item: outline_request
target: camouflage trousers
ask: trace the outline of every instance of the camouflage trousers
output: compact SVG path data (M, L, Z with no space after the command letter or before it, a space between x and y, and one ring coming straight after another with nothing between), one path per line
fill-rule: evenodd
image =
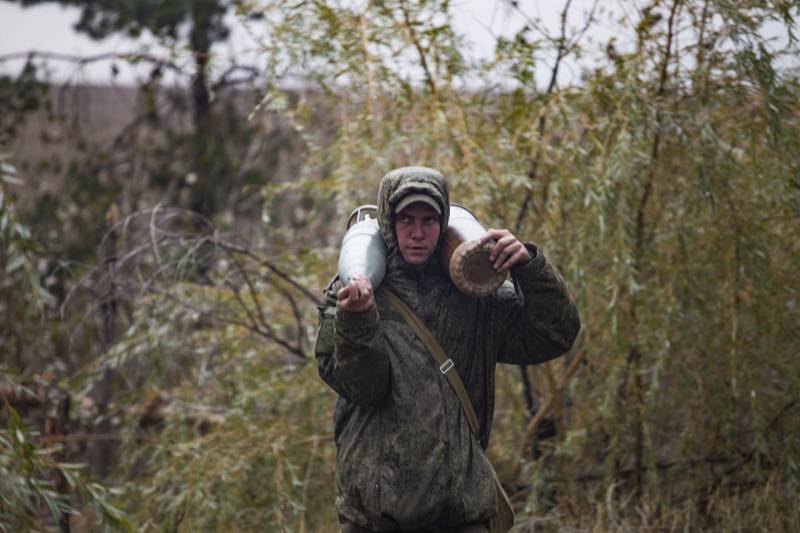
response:
M443 528L424 529L416 530L409 533L488 533L488 529L485 523L480 523L479 522ZM341 529L342 533L375 533L371 530L352 523L344 519L340 518L341 522Z

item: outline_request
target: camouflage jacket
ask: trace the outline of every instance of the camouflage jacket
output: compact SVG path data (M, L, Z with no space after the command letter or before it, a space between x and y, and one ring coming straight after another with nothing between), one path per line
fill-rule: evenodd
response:
M446 183L440 174L416 167L384 178L379 194L379 223L388 248L387 272L382 284L400 297L430 329L453 362L466 387L480 423L479 439L473 437L458 399L426 348L378 289L374 307L360 314L336 309L337 281L327 290L324 304L320 308L320 326L315 349L320 376L339 394L334 416L337 455L336 476L338 514L352 522L376 531L407 530L433 526L450 526L486 520L496 512L497 500L490 465L485 455L493 423L495 363L530 364L543 363L568 351L580 327L577 311L564 282L535 245L527 245L533 259L512 269L513 287L505 286L489 297L475 298L463 294L451 283L435 255L423 267L411 267L403 261L393 236L392 206L401 199L396 193L413 191L415 181L436 186L444 206L449 206ZM443 209L442 234L446 226L448 211Z

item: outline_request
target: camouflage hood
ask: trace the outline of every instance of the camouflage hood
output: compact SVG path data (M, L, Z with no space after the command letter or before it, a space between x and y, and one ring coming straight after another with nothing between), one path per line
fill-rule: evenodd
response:
M393 250L397 248L397 240L394 230L395 208L401 200L410 194L425 194L435 200L440 207L442 214L440 222L441 228L438 246L441 242L446 231L449 218L449 196L447 182L443 175L436 170L426 167L412 166L395 169L386 174L380 182L378 196L378 220L382 236L387 246L387 251L391 254Z

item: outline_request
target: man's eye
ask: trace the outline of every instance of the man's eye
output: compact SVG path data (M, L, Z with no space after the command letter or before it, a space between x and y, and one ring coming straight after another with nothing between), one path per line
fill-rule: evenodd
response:
M437 220L437 219L434 218L432 216L431 218L427 218L424 220L424 224L427 226L431 226L435 224Z

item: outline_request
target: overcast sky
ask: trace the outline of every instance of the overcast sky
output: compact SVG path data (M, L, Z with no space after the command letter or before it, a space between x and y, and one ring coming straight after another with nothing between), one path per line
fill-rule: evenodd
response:
M0 56L22 53L18 60L0 62L0 73L17 73L24 64L24 53L31 51L50 52L80 56L91 56L105 53L148 52L158 55L166 53L154 39L145 37L135 41L117 34L99 42L77 33L72 28L79 18L80 10L51 3L23 9L19 4L0 0ZM507 0L453 0L451 4L456 30L467 37L473 59L492 57L496 36L513 36L525 22L524 17L510 8ZM572 57L561 66L559 85L578 83L582 69L598 65L598 56L603 55L609 39L614 35L616 49L623 52L631 48L630 35L615 35L621 19L638 20L635 7L637 0L600 0L594 23L582 42L585 53L578 65ZM226 65L235 58L238 63L248 62L257 67L259 46L244 29L241 23L231 18L232 35L228 41L215 45L214 52L217 64ZM111 63L107 61L94 63L84 69L76 69L74 64L50 61L53 79L78 83L111 83ZM542 26L554 34L558 32L560 11L568 0L528 0L518 2L524 8L526 16L539 19ZM582 26L594 0L572 0L568 26L574 29ZM137 71L119 61L120 70L113 83L134 83L137 75L145 79L150 68L144 65ZM779 23L771 23L762 28L765 33L776 37L776 43L786 43L786 29ZM550 66L545 60L537 63L537 79L540 85L547 82ZM186 54L176 60L190 65L192 58ZM787 60L796 68L800 60L795 57ZM631 29L633 21L623 25ZM340 0L358 2L363 0Z
M0 55L31 51L52 52L81 56L95 55L110 52L140 51L143 46L149 46L151 52L160 49L154 40L142 39L135 41L116 35L99 42L77 33L72 28L78 19L80 11L76 8L66 8L53 3L22 9L19 4L0 1ZM492 55L496 35L512 36L524 23L519 14L513 12L504 0L457 0L453 2L456 29L470 40L472 55L476 58L487 58ZM109 83L110 79L110 62L94 64L79 72L71 65L52 63L56 80L69 78L77 82ZM215 49L215 54L222 59L226 56L240 58L256 50L257 46L240 25L234 21L232 38ZM528 15L541 18L543 24L555 33L559 23L559 12L565 1L526 2ZM590 37L595 43L595 49L602 50L612 30L600 18ZM575 26L581 24L592 3L592 0L572 0L571 16ZM576 65L568 65L562 74L562 82L575 81L579 73ZM17 72L25 61L21 60L0 64L0 72ZM121 69L116 83L132 83L136 74L130 69ZM542 65L542 78L547 71L547 65Z

